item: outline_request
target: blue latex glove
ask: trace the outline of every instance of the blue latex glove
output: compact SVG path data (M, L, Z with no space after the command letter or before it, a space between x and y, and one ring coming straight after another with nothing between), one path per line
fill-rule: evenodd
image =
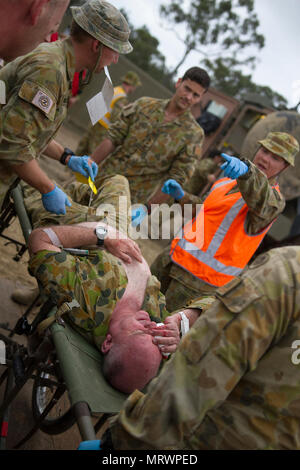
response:
M185 194L181 186L177 181L173 179L168 179L164 184L161 190L164 193L169 195L175 199L176 200L180 200L184 195Z
M224 170L224 175L232 179L235 179L247 173L248 169L249 169L247 165L238 158L233 156L230 156L224 153L221 153L221 156L227 161L221 165L221 169Z
M55 188L51 191L47 193L42 195L42 202L45 209L50 212L57 214L57 215L66 213L66 209L65 206L71 207L71 205L72 205L68 199L67 195L59 188L56 185Z
M90 176L92 180L93 182L98 172L98 165L89 158L91 157L85 156L71 156L69 160L67 165L75 172L77 172L88 178ZM91 163L91 165L88 164L89 160Z
M135 227L141 223L144 218L148 215L148 212L145 206L143 205L139 205L138 207L132 208L132 212L131 216L132 222L131 222L133 227Z
M91 440L89 441L82 441L79 445L77 449L78 450L101 450L100 444L101 446L101 441L99 440Z

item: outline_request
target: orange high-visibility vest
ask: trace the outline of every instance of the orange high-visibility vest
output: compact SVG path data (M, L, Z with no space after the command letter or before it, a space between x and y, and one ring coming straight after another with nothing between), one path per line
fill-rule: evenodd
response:
M228 178L224 178L217 181L213 186L200 211L192 221L183 227L183 238L176 238L172 241L170 253L172 261L196 277L209 284L218 287L225 284L241 273L256 250L273 223L273 221L260 233L253 235L247 234L245 227L248 208L240 192L228 194L236 184L236 180L232 180ZM279 193L279 185L273 186Z
M107 129L109 128L110 124L111 114L114 106L117 101L122 98L127 96L126 92L124 90L121 86L118 86L114 88L114 93L113 97L111 101L109 110L105 115L105 116L98 121L100 125L101 125Z

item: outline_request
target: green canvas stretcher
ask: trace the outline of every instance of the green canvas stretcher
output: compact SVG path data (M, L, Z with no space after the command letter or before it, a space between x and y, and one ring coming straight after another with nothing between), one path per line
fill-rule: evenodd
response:
M55 322L49 327L55 347L55 349L63 379L67 390L70 402L76 416L77 424L83 440L96 439L96 432L91 420L91 415L103 414L103 417L116 413L120 410L127 396L110 386L103 376L102 369L103 358L99 350L78 332L66 321L62 322ZM14 202L15 210L18 217L26 244L31 231L31 226L29 218L24 205L22 191L19 185L11 191ZM53 308L49 315L55 315L57 309Z
M66 384L70 400L72 406L79 402L86 402L92 414L101 413L115 413L119 411L127 395L120 392L110 386L102 375L102 367L103 357L99 351L69 325L65 322L64 326L54 323L50 328L53 338L62 373Z

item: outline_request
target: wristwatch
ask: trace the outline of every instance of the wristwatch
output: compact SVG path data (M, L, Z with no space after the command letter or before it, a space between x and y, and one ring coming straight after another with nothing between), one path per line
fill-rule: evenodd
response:
M104 240L108 232L106 228L102 226L97 226L95 229L95 233L97 237L97 245L102 247L103 245L104 247Z
M73 156L74 154L74 152L70 149L66 147L65 149L64 147L64 151L61 156L59 161L60 161L61 164L66 165L66 159L69 155Z

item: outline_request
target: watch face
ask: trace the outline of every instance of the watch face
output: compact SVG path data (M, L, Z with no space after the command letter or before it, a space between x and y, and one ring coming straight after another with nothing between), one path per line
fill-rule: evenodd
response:
M98 238L104 240L105 237L107 233L107 229L101 226L97 227L96 228L96 234Z

